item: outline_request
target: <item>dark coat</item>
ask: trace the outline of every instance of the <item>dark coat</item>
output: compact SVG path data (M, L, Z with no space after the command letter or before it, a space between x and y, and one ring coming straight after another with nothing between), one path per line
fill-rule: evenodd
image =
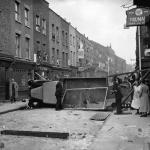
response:
M61 82L59 80L57 84L56 83L56 87L55 96L58 97L62 97L63 93L63 87Z

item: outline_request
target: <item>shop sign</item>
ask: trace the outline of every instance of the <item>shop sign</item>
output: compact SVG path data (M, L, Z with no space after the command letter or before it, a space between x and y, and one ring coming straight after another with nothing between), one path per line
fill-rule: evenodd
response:
M133 9L126 11L127 18L126 21L126 25L127 27L132 26L134 26L145 25L149 19L150 11L149 9L143 8L133 8Z
M39 69L42 71L46 71L49 70L45 67L41 67L40 65Z
M80 71L80 72L85 70L85 68L84 67L80 67L79 66L78 71Z

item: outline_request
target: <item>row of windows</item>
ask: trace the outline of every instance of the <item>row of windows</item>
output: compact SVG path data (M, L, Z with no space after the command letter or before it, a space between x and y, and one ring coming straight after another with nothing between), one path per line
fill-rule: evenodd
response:
M60 53L59 49L55 50L55 48L52 48L52 64L56 64L57 62L57 65L60 65L60 61L62 61L62 65L65 66L69 65L68 64L68 53L62 52L62 58L61 60Z
M72 46L75 47L75 35L74 37L71 33L70 35L70 45L74 45Z
M19 22L21 22L21 14L20 3L17 1L15 1L15 20ZM30 20L29 15L30 17L29 12L29 8L25 7L24 10L25 24L25 26L30 27Z
M64 47L65 45L67 49L68 46L68 33L64 31L62 31L62 44Z
M43 22L41 24L43 25L40 25L40 17L37 15L36 16L36 21L35 19L36 24L36 28L35 26L36 31L41 32L42 32L42 34L46 35L46 20L44 19L41 20ZM15 19L17 22L21 22L21 13L20 2L16 1L15 2ZM30 9L27 7L25 7L24 10L25 24L25 26L30 27Z
M36 15L35 20L35 30L42 33L46 35L46 20L42 18L41 20L40 16ZM73 34L68 35L68 32L67 32L63 30L61 31L62 33L62 45L68 48L69 37L67 36L70 36L70 45L74 46L74 48L76 44L75 40L75 36L71 35ZM55 41L56 39L57 43L59 43L60 37L60 31L59 27L52 24L52 40ZM21 36L20 34L16 34L16 42L15 40L16 48L16 56L18 57L22 57L21 50ZM21 22L21 15L20 2L17 0L15 2L15 20L19 22ZM24 10L25 26L30 27L30 8L28 7L24 6ZM30 38L25 38L25 57L26 59L30 59ZM62 57L64 57L65 59L62 58L62 63L67 64L68 64L67 60L68 56L68 54L63 54L62 52ZM58 49L57 52L57 58L59 58L60 53ZM47 59L47 54L46 56L46 61ZM39 47L38 49L40 49Z
M57 25L55 29L55 25L53 24L52 24L52 39L54 42L56 38L57 43L59 43L59 27Z
M41 32L42 32L42 34L46 35L46 20L44 19L42 19L42 26L40 20L40 16L36 15L36 31ZM41 27L40 28L40 26L41 26Z

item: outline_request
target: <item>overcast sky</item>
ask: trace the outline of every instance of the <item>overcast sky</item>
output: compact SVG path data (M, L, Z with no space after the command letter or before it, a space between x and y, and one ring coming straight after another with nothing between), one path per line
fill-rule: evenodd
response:
M136 27L131 27L128 29L124 29L124 27L123 27L126 22L126 9L120 6L127 3L130 1L132 4L132 0L47 0L49 3L49 7L58 14L69 22L75 27L77 27L78 31L85 35L89 37L90 40L93 40L105 46L107 46L111 44L112 48L118 56L123 58L128 62L126 63L131 63L131 59L135 59L135 53L136 43L135 39Z

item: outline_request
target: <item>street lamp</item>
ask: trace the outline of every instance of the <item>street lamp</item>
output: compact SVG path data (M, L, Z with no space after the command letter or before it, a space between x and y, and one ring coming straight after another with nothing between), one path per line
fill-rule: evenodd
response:
M140 26L137 26L138 32L138 41L139 53L139 72L141 69L141 46L140 35L141 37L140 32Z
M108 68L107 72L108 74L108 86L109 84L109 78L110 66L109 61L110 63L110 59L109 56L107 60Z
M110 66L109 61L110 63L110 59L109 56L107 60L108 65L108 69L107 73L108 71L108 75L109 77Z

